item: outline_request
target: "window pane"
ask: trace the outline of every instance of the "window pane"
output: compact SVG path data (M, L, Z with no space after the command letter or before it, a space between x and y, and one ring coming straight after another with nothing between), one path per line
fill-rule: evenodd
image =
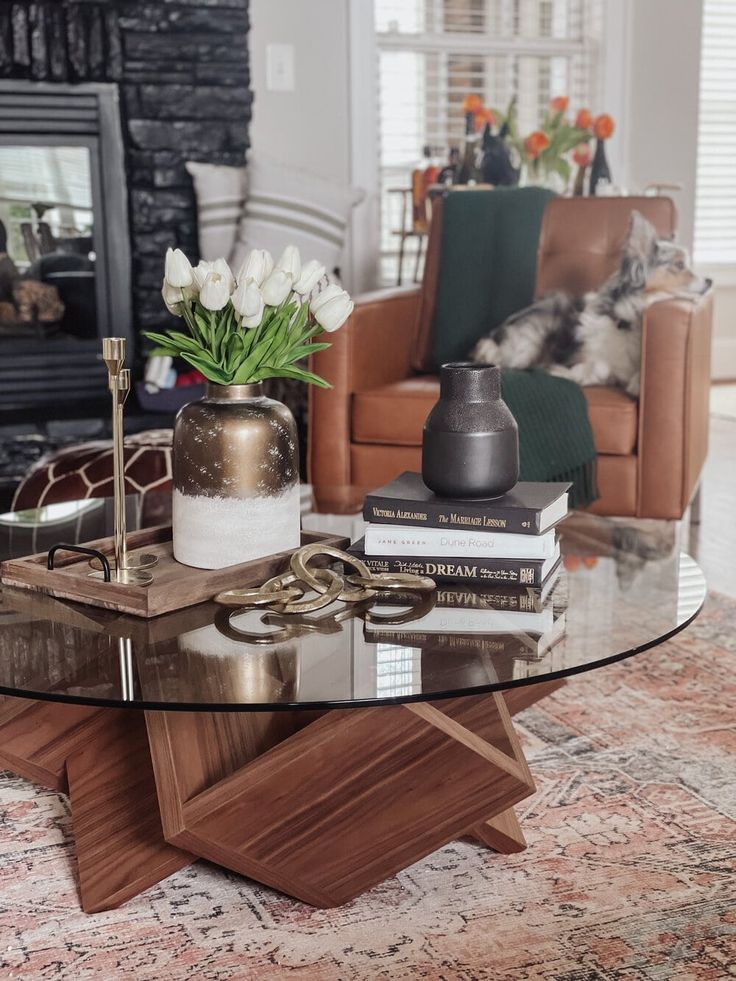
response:
M736 4L725 0L705 0L702 44L695 231L695 259L703 263L736 263L736 188L734 184L734 160L736 156L736 40Z
M443 28L445 32L468 32L483 33L486 28L486 0L442 0Z
M375 0L380 94L379 116L382 201L381 214L382 267L388 280L395 280L403 202L396 188L411 186L411 170L427 160L425 147L436 165L443 166L452 147L463 149L465 126L462 104L467 94L477 93L488 107L504 110L516 94L520 131L526 134L539 126L550 97L569 95L572 111L595 102L598 42L601 26L601 0ZM416 238L406 248L413 251Z

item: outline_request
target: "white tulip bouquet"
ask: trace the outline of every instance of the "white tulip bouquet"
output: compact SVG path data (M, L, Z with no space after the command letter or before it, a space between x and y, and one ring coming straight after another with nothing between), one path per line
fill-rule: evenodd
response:
M352 313L353 304L347 292L337 285L328 285L318 290L325 276L325 267L315 260L302 265L297 247L288 246L276 264L268 251L254 249L247 256L238 274L234 277L225 259L202 261L194 268L181 250L167 249L162 295L168 311L184 320L188 333L170 329L164 334L144 332L145 336L157 345L153 353L182 358L198 370L211 382L222 385L255 383L272 377L287 377L329 388L325 380L297 365L306 356L328 348L330 344L315 341L321 334L338 330Z

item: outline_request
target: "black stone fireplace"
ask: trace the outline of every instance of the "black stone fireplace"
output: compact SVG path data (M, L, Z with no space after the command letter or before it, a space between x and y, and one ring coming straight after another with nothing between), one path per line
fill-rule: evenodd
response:
M106 380L98 357L100 336L110 332L128 337L133 371L142 369L141 329L162 329L169 321L160 296L165 247L180 247L195 260L197 256L196 206L186 160L242 165L247 147L251 100L247 41L249 0L18 0L0 4L0 176L8 147L53 148L78 161L84 154L90 201L47 201L48 192L31 194L24 214L15 223L30 243L45 236L73 259L27 259L26 264L66 287L67 323L13 334L0 328L0 506L4 503L2 487L22 475L28 461L48 448L79 438L105 434ZM127 412L130 430L169 424L171 419L143 416L132 397ZM75 221L64 221L45 206L57 203L74 212Z

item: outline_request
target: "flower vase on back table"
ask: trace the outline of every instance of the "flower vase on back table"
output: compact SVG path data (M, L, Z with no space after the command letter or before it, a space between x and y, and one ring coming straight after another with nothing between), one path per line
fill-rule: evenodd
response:
M592 196L600 193L600 188L611 183L611 172L606 158L605 149L605 142L599 138L596 142L596 147L590 171L589 192Z
M336 285L324 285L325 268L315 260L302 266L297 248L289 246L275 265L268 251L252 250L235 278L223 258L193 268L180 250L168 251L162 296L170 313L183 318L186 330L144 334L157 345L154 352L184 359L209 380L205 397L184 407L177 416L174 435L173 548L176 561L199 568L218 569L300 546L300 498L296 424L289 408L265 396L262 381L280 376L326 387L327 382L299 366L307 356L331 346L317 339L323 334L340 328L354 309L348 294Z

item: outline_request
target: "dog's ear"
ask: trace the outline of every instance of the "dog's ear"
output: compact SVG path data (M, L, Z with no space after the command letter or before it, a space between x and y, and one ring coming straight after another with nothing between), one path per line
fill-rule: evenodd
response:
M631 214L627 235L624 247L624 252L630 255L639 257L645 261L653 255L658 237L654 226L641 215L638 211L634 210Z
M654 254L657 240L657 234L655 228L636 210L632 211L627 235L622 252L620 275L623 281L630 289L639 290L644 289L646 285L648 265Z

